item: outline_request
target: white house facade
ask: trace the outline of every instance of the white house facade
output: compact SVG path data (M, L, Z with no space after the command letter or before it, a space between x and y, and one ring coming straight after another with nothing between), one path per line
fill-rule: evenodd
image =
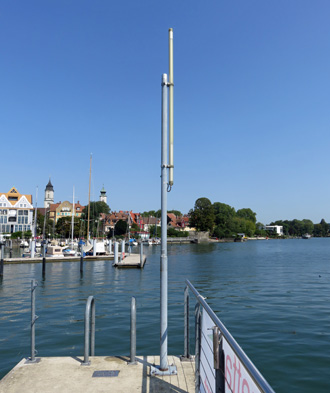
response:
M8 193L0 193L0 233L13 233L19 231L25 231L32 230L33 214L32 195L24 194L20 194L14 186Z

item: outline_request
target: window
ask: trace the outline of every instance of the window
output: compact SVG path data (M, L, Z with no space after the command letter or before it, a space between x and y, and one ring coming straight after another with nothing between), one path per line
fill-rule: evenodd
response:
M24 213L24 211L23 210L19 210L18 213L18 215L23 215Z
M22 225L19 225L19 231L22 231ZM15 227L17 227L16 225Z
M10 201L17 201L18 199L18 197L9 196L8 199Z
M24 215L28 216L26 215L28 215L28 210L24 210Z

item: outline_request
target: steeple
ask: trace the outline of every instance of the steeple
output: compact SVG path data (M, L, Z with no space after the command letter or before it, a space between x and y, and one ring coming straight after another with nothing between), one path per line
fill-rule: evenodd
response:
M44 204L44 208L49 208L50 204L53 204L54 202L54 190L53 186L51 182L51 180L49 177L49 181L47 185L46 184L45 193Z
M101 191L100 190L100 195L99 200L104 202L107 203L107 199L106 190L104 188L104 184L103 187Z

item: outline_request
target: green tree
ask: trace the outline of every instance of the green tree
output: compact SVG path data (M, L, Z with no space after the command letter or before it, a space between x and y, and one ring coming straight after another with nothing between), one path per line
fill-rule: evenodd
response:
M161 237L161 227L159 226L156 227L155 225L150 225L149 228L150 237Z
M59 218L56 224L56 232L60 237L71 238L72 232L72 217L66 216L67 217L63 217ZM79 237L80 235L82 222L81 221L78 217L74 217L74 237Z
M99 222L101 213L108 214L110 213L110 208L105 202L101 201L94 201L90 202L90 233L95 236L97 236L100 234L97 232L101 231L101 226ZM83 209L82 213L81 218L87 222L88 216L88 205ZM87 224L86 227L87 229Z
M238 210L237 209L236 215L241 218L248 220L254 223L255 225L256 221L256 213L254 212L249 208L243 208Z
M212 232L215 223L215 219L214 210L211 201L207 198L203 197L196 200L194 208L195 209L191 209L189 213L190 217L190 225L195 228L199 231L208 231Z
M227 237L231 236L231 225L236 213L234 208L226 204L218 202L214 202L213 206L215 217L215 223L214 236L220 238Z
M128 230L128 223L126 221L120 220L115 224L115 227L114 232L115 236L121 236L126 234Z

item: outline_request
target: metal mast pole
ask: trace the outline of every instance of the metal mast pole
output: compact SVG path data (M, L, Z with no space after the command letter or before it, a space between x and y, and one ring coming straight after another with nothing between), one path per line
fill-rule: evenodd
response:
M167 194L173 184L173 123L169 137L170 152L168 165L168 86L172 87L172 99L170 95L169 104L171 108L170 113L172 113L172 124L173 122L173 53L172 55L173 45L170 40L173 40L173 32L171 28L169 31L170 47L170 84L167 80L167 74L162 74L162 101L161 124L161 247L160 270L160 365L156 367L151 366L151 375L170 375L177 374L176 366L169 366L168 363L168 268L167 245ZM169 182L167 173L168 168L170 169Z
M160 333L160 370L164 371L168 369L167 351L168 349L167 331L168 297L168 272L167 249L167 130L168 132L167 123L167 117L168 105L167 101L168 97L167 86L167 75L163 73L162 78L162 122L161 126L162 134L161 170L161 244L160 277L161 275L160 292L161 297L160 304L161 309L160 322L161 326Z
M89 188L88 205L88 211L87 228L87 242L89 239L89 232L90 214L90 198L91 180L91 173L92 157L92 153L90 156L90 164L89 181Z
M173 126L173 106L174 108L173 99L174 90L173 73L173 30L171 27L169 30L169 73L168 77L169 81L168 80L169 94L169 184L170 188L174 183L173 176L174 167L173 158L173 138L174 140L173 133L174 135Z

